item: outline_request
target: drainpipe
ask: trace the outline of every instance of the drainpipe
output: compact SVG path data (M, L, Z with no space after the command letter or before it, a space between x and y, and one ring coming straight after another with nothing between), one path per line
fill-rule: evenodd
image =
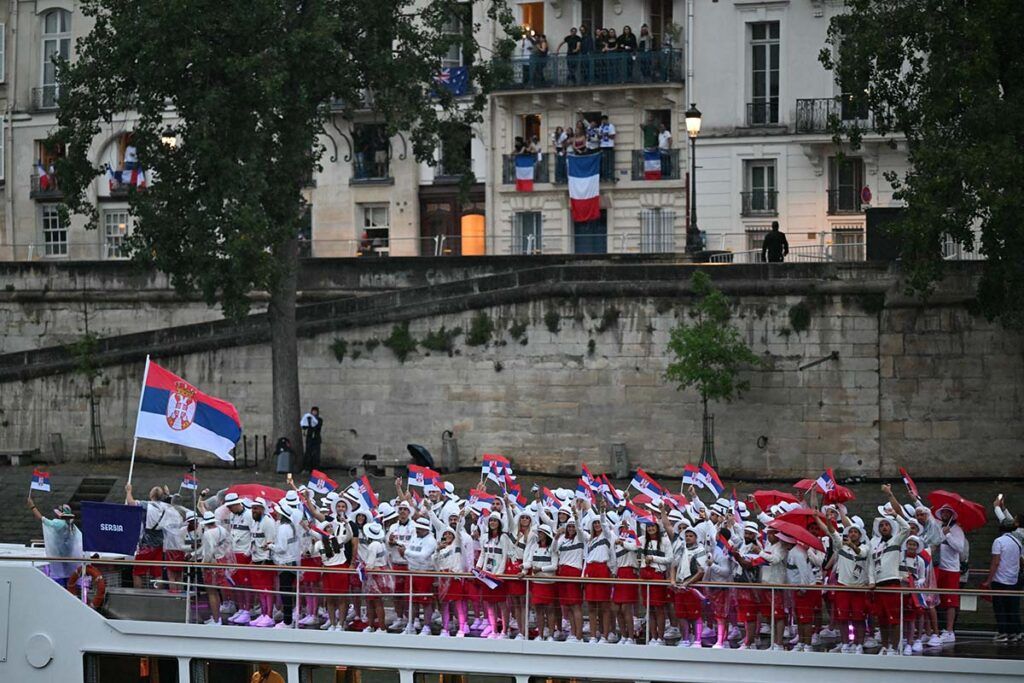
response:
M0 133L4 138L4 155L0 161L4 166L5 189L5 207L4 220L6 237L10 243L12 261L17 258L13 206L14 198L13 194L14 176L14 155L13 114L16 110L18 59L18 9L20 4L19 0L15 0L10 3L10 36L12 44L11 53L12 68L9 70L7 106L5 112L5 125Z
M686 89L687 93L686 102L697 102L693 85L694 71L694 52L693 48L694 26L694 0L687 0L686 52Z

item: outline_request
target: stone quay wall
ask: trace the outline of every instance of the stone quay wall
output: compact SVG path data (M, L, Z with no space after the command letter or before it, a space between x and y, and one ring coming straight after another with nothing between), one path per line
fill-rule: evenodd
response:
M607 294L578 282L537 289L513 287L491 291L486 298L456 302L438 289L439 305L375 310L367 298L357 318L316 321L299 340L302 403L319 405L326 419L324 458L327 465L353 465L364 452L402 458L406 443L422 443L438 455L443 430L456 434L463 466L473 466L485 452L502 452L524 470L574 473L581 461L599 469L609 468L612 444L624 444L632 466L671 476L700 456L701 407L696 391L679 391L664 378L669 330L687 317L692 300L685 282L689 271L630 266L629 279ZM951 277L927 303L903 295L897 272L867 265L786 270L719 268L709 272L734 301L734 322L764 365L744 373L751 386L743 399L714 407L719 468L731 476L791 478L833 467L840 475L895 476L900 465L921 477L1024 476L1024 337L970 313L971 271ZM89 444L89 414L85 379L68 369L0 381L0 448L48 448L51 434L60 433L69 458L83 459ZM272 394L269 344L241 342L179 353L166 348L160 363L212 394L236 403L247 434L269 434ZM95 386L107 454L121 458L130 453L141 378L141 362L121 360L104 365ZM449 352L416 347L402 363L386 342L405 323L413 339L460 328ZM167 444L139 442L140 456L158 459L182 458L181 450ZM481 342L484 314L494 330L485 344ZM188 459L211 462L212 457L191 453Z

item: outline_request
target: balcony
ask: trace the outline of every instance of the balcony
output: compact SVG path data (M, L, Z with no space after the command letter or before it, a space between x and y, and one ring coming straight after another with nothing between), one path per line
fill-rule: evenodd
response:
M830 98L796 99L795 128L796 133L824 133L829 132L830 124L837 124L848 127L855 125L863 129L873 129L873 118L866 106L854 105L847 96Z
M39 174L32 174L30 177L30 198L45 201L63 199L63 193L59 186L56 176L51 173L47 176L45 181Z
M617 182L615 164L616 148L605 148L593 153L602 155L599 174L599 180L602 182ZM553 183L562 185L567 184L568 180L565 158L555 156L555 178Z
M59 90L57 84L52 84L32 89L31 94L31 106L33 111L39 112L56 110L58 107Z
M746 217L754 217L777 216L777 198L778 192L774 190L755 190L740 193L741 199L741 216Z
M632 169L631 178L635 181L670 180L680 180L680 149L671 149L659 152L660 164L656 170L647 168L645 161L645 150L632 150Z
M779 125L779 105L777 97L767 100L747 103L746 123L748 127L767 127Z
M549 183L549 158L553 155L546 153L542 153L534 163L533 178L533 183ZM503 155L502 162L502 183L508 185L515 184L516 180L516 155Z
M393 184L394 180L390 173L390 157L385 149L383 156L376 152L369 154L356 154L352 163L352 176L349 181L349 185L358 185L381 184L386 185Z
M853 214L862 213L860 192L859 188L851 187L844 187L837 189L832 189L827 191L828 203L826 212L830 215Z
M583 55L559 55L514 59L498 65L506 68L505 80L497 85L496 90L507 91L604 86L611 85L633 85L667 83L679 84L684 82L683 55L681 49L630 54L618 53Z

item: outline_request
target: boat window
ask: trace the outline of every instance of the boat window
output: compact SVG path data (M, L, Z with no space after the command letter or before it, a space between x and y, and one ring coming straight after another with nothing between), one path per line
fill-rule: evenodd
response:
M268 683L279 680L288 681L287 665L283 663L273 662L221 660L193 659L190 664L191 683L250 683L254 680L264 680ZM262 673L264 679L258 679L253 676L258 672ZM280 677L271 676L271 672L276 672Z
M414 675L414 683L515 683L516 680L514 676L503 676L463 673L416 672Z
M173 657L156 657L129 655L118 655L86 653L84 659L85 683L179 683L178 660Z
M343 666L345 665L331 666L301 665L300 670L300 683L399 683L400 675L398 670L383 669Z

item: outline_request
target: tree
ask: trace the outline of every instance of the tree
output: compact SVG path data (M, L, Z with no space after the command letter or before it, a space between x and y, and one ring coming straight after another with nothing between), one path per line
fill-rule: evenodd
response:
M717 466L714 453L712 418L708 412L708 401L732 401L749 388L749 381L738 376L742 370L761 365L760 360L742 339L738 330L730 323L731 313L729 299L712 284L710 277L702 271L696 271L691 279L691 285L697 298L688 314L693 322L682 321L671 330L668 348L675 360L669 363L665 375L667 379L678 383L677 389L681 391L694 387L700 394L703 406L703 445L701 462L710 461L713 466Z
M89 155L98 134L131 111L138 115L131 132L140 162L155 181L128 196L136 227L127 245L140 264L167 272L180 293L199 291L209 304L220 303L227 318L247 316L252 292L267 291L272 354L274 435L287 435L300 450L296 311L299 231L306 204L302 191L324 151L323 127L333 116L350 117L369 103L388 132L408 131L416 159L431 161L440 129L451 121L466 124L480 121L488 90L501 73L481 57L469 4L453 0L182 0L80 0L79 7L95 26L76 45L76 59L59 65L59 127L50 142L64 145L69 154L56 165L68 210L87 215L89 227L96 227L97 213L87 194L94 180L103 171ZM468 98L459 98L436 82L443 56L455 46L469 63L468 78L474 88ZM511 18L502 0L487 1L487 16L511 32ZM493 46L496 57L510 55L512 39L501 39Z
M999 318L1010 327L1024 325L1024 231L1020 216L1024 193L1024 56L1017 46L1019 28L1024 22L1024 4L1016 0L988 0L978 3L955 0L847 0L847 12L832 19L820 61L833 71L852 105L870 111L874 130L890 141L905 138L911 169L902 177L890 172L885 176L907 208L892 228L901 245L903 263L912 289L926 294L944 270L941 246L945 240L986 257L976 293L980 309L989 319ZM837 142L846 138L854 149L860 146L864 130L832 121Z

